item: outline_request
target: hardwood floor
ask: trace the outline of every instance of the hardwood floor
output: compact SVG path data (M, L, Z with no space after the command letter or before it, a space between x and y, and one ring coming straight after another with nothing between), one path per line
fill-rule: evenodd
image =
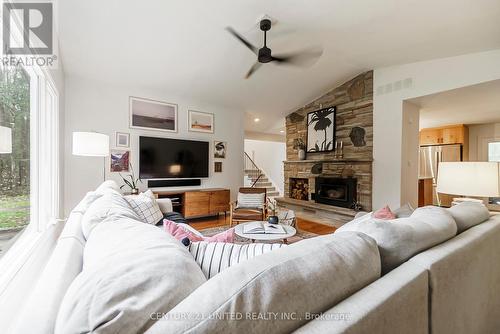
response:
M225 226L229 227L229 214L226 219L223 215L211 217L188 220L189 225L193 227L198 230L202 230L208 228L214 227ZM334 232L337 228L330 226L298 218L297 221L298 229L321 235L328 234Z

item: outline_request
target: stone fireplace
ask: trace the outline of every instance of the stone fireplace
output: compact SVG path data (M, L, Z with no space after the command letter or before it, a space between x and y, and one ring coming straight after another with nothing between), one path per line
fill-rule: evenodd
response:
M336 206L347 208L352 208L355 206L357 198L357 178L341 178L321 177L317 177L315 181L315 196L314 198L316 203L321 203Z
M356 209L371 211L372 207L372 172L373 150L373 72L369 71L361 74L295 111L286 117L286 161L284 161L284 197L276 199L279 206L294 210L297 216L309 220L331 225L338 227L348 221L352 220L356 213L353 204L357 204ZM326 152L307 152L305 160L300 160L294 142L299 139L307 143L307 113L334 106L336 107L335 128L335 141L344 143L342 154L336 154L332 151ZM305 193L307 188L307 197Z

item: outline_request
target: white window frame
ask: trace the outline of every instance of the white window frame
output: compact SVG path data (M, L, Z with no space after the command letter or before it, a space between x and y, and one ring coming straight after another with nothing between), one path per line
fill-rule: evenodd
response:
M50 225L55 223L60 217L60 188L61 177L60 173L59 102L59 93L48 69L36 66L22 66L30 78L30 218L29 229L33 231L42 232ZM19 21L13 16L15 24L11 25L11 36L18 41L22 41L23 36L19 27Z

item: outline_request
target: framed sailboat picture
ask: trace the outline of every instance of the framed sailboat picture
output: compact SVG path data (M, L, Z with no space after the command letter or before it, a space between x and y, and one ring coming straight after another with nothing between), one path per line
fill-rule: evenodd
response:
M307 113L307 152L310 153L334 151L335 141L336 115L336 107L330 107Z

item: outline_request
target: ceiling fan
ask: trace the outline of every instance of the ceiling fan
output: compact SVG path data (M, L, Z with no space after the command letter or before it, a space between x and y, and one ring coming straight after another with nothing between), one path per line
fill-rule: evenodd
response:
M260 49L256 47L247 40L244 37L231 27L227 27L226 29L257 56L257 61L246 74L245 79L249 78L262 64L273 62L280 65L290 65L303 66L315 61L321 56L322 50L317 49L315 50L306 50L301 52L290 54L285 54L274 56L271 49L267 45L267 33L271 28L271 19L265 18L260 21L260 28L264 33L264 46Z

